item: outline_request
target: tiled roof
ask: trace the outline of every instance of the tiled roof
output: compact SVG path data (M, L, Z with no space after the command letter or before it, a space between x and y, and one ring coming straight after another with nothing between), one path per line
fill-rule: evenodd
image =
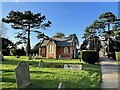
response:
M71 46L71 43L66 41L54 41L57 46Z
M52 38L51 41L52 39L54 43L58 46L71 46L72 39L70 38ZM43 44L42 42L41 46L46 46L48 44L49 40L43 40Z
M60 41L69 41L73 39L66 37L64 38L52 38L53 40Z
M43 40L42 44L40 45L42 46L46 46L49 41L50 40Z

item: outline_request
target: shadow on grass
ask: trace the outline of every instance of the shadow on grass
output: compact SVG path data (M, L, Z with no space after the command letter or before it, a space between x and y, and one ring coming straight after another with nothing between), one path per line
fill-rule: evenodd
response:
M14 65L18 65L16 64L20 61L14 60L9 60L5 59L7 60L2 61L3 66L5 64Z
M4 72L15 72L15 70L2 70L4 74Z
M6 60L2 61L3 66L4 64L13 65L17 65L19 61L20 62L25 60L20 59L22 60L14 60L4 59ZM38 66L38 61L34 61L30 60L27 61L28 60L24 61L30 65L37 66Z
M83 70L88 71L93 71L95 72L98 71L96 72L100 71L100 65L98 64L96 65L88 64L84 63L86 64L82 64L83 68Z
M92 65L94 64L81 63L82 62L77 63L79 62L75 63L65 62L66 63L62 62L64 63L60 62L44 62L44 68L51 68L51 67L47 67L50 65L48 64L53 64L60 65L60 67L54 67L56 66L52 67L52 68L64 68L64 65L67 64L77 64L82 65L83 70L88 71L99 71L100 69L100 65L98 64ZM15 65L17 66L18 62L20 62L20 60L13 60L5 59L2 63L2 64ZM37 67L38 67L39 61L29 60L24 61L30 65L28 66ZM52 58L51 60L53 60ZM21 59L21 61L22 61L22 60Z
M16 83L16 80L14 79L8 78L4 78L3 76L2 81L3 82L9 82Z
M33 79L30 86L29 87L28 86L29 90L32 90L32 88L36 89L34 90L42 88L45 89L43 88L48 88L54 90L58 90L59 83L62 81L57 79L53 80L49 80L51 79L45 80L37 79ZM81 90L86 90L88 87L89 89L88 90L90 90L90 88L93 89L91 90L95 89L94 90L98 90L96 87L96 89L90 87L92 87L91 85L94 83L92 83L84 82L84 79L82 83L81 81L79 82L74 82L74 79L73 81L69 81L63 80L62 83L64 84L65 90L73 89L74 90L78 90L76 89Z
M75 64L82 65L82 70L89 71L94 71L94 72L98 71L96 72L100 71L100 65L98 64L92 65L94 64L81 63L61 63L57 62L59 63L55 62L56 63L52 62L53 63L49 62L44 62L44 68L64 68L64 65L67 64ZM36 62L29 62L29 66L30 65L34 67L38 67L38 64L40 63ZM56 66L60 66L61 67L56 67Z
M57 73L51 72L39 71L30 71L31 75L32 73L37 74L55 74Z

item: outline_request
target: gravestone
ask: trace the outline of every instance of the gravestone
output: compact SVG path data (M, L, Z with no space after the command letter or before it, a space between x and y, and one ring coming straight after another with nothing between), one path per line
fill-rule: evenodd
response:
M0 51L0 61L4 60L4 58L2 54L2 51Z
M43 68L44 67L44 63L43 60L41 60L38 65L39 68Z
M70 69L81 70L82 69L82 65L74 64L65 64L64 67L64 69Z
M32 59L33 60L35 60L35 54L33 52Z
M64 69L68 69L68 65L66 63L64 66Z
M2 56L2 62L4 59L3 54Z
M24 88L30 85L31 83L29 70L29 66L26 62L22 61L20 62L19 62L15 70L16 79L17 87L18 88Z
M32 60L32 55L30 53L28 60Z
M0 55L0 60L3 61L4 59L3 55Z
M0 54L0 61L2 61L2 56Z
M58 90L64 90L64 88L65 88L63 83L61 82L60 81L58 88Z
M20 56L18 55L16 55L16 58L20 58Z
M35 57L35 59L38 58L38 54L36 54Z

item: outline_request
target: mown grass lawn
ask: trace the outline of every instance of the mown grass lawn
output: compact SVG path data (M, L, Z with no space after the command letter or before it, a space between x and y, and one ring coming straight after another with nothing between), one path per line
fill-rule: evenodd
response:
M4 56L5 60L3 61L2 62L2 84L2 88L16 88L15 72L14 71L18 63L18 62L22 61L26 61L29 65L31 81L32 83L30 87L28 88L57 88L59 83L62 82L64 83L66 89L67 88L99 88L100 80L100 66L99 64L95 65L87 64L83 62L80 62L80 60L63 60L45 59L43 60L46 67L49 63L55 63L61 65L61 68L57 68L51 67L52 68L47 67L43 68L38 68L38 64L41 59L32 60L28 60L28 58L24 56L20 57L22 58L17 58L13 56ZM66 63L75 64L79 64L83 65L83 70L66 70L63 68L64 64L68 64Z
M120 61L118 61L119 66L120 65Z

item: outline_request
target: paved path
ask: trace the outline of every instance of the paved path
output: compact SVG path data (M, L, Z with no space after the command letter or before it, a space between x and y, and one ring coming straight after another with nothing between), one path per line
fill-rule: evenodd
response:
M110 89L115 88L113 89L117 88L115 89L120 90L120 80L119 82L120 78L120 65L119 67L116 61L117 60L110 60L109 58L101 56L100 58L101 62L100 65L101 63L101 69L102 77L102 81L100 87L101 89L106 88L112 88Z

